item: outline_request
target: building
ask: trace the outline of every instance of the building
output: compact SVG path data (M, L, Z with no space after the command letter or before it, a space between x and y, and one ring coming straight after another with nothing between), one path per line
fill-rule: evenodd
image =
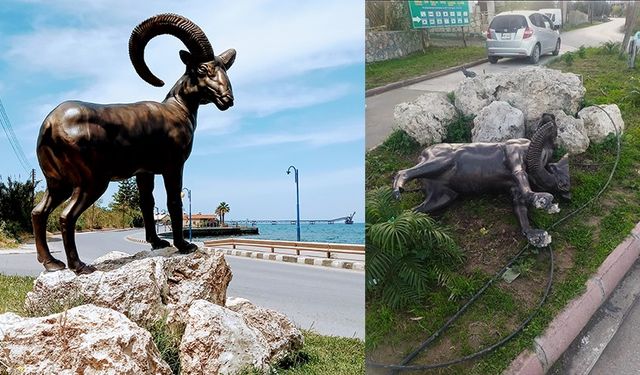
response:
M196 214L192 214L192 227L196 228L203 227L215 227L219 226L219 222L215 214L206 214L198 213ZM183 227L188 227L189 223L189 214L183 214Z

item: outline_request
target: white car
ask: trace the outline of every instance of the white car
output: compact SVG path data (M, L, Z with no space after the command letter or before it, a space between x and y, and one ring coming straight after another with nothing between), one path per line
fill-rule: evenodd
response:
M512 11L501 13L495 16L491 22L486 35L486 45L489 63L495 64L502 57L528 57L531 63L536 64L539 60L540 56L549 53L557 56L560 50L561 40L558 29L548 17L537 11Z

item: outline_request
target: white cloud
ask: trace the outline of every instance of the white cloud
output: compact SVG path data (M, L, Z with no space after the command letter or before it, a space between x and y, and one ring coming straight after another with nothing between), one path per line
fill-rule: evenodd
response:
M168 0L142 4L121 0L101 0L88 2L86 6L78 7L75 1L65 0L53 3L39 0L27 0L54 9L50 17L55 18L64 15L75 21L65 26L52 26L52 20L36 20L32 32L8 38L4 59L27 73L44 73L60 79L82 79L82 83L71 92L61 92L37 104L33 115L39 119L28 123L39 125L44 116L62 100L71 99L102 103L162 100L171 86L185 70L178 57L178 50L185 47L174 37L160 36L149 43L145 55L151 70L166 83L165 88L157 89L138 78L129 61L127 47L129 35L135 25L150 15L165 12L174 12L185 15L201 26L210 39L217 54L230 47L238 49L238 58L229 72L236 96L237 105L225 114L213 109L200 110L200 131L222 133L233 131L245 116L265 116L290 109L303 108L338 99L350 93L348 85L334 82L323 85L289 83L290 79L304 76L314 70L363 62L363 44L362 24L364 18L362 5L339 1L290 3L281 1L221 2L186 1L179 4Z

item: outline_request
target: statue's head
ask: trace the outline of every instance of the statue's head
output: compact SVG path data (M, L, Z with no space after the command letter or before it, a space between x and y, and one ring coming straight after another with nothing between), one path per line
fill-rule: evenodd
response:
M154 75L150 70L144 60L144 50L148 42L157 35L169 34L178 38L187 46L188 51L180 50L180 57L185 66L190 91L199 93L201 104L213 103L221 110L225 110L232 106L234 99L231 84L226 72L234 62L237 53L234 49L230 49L216 56L208 39L202 30L193 22L182 16L174 14L160 14L141 22L133 31L129 41L129 55L135 69L141 78L152 85L159 87L163 86L164 82Z
M557 135L557 128L554 115L545 113L542 117L538 128L532 137L526 156L527 171L531 181L539 190L553 194L557 194L566 199L570 199L570 179L568 157L566 153L558 162L554 163L549 162L553 153L554 146Z

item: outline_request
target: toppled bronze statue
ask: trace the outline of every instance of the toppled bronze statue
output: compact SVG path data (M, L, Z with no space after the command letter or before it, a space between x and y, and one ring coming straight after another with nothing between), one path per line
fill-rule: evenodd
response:
M513 199L513 207L523 233L531 244L538 247L543 247L551 243L551 238L545 230L531 228L527 214L529 205L554 213L559 211L558 205L553 203L553 192L570 200L570 182L568 156L564 156L556 163L550 163L557 134L554 114L543 114L538 128L531 139L514 139L499 143L439 144L428 147L422 152L419 164L411 168L399 171L396 175L393 184L395 195L399 198L405 184L412 179L420 179L425 197L424 202L414 209L422 212L431 213L447 206L460 194L502 191L510 191Z
M181 199L183 168L192 148L198 108L202 104L214 103L222 112L232 106L234 99L230 82L226 72L235 61L236 53L232 48L217 56L203 31L195 24L184 17L173 14L162 14L147 19L134 29L129 40L129 55L134 68L142 79L154 86L163 86L164 82L151 73L144 60L144 49L148 42L158 35L169 34L179 38L187 47L189 52L182 50L179 55L187 69L161 103L150 101L127 104L96 104L77 101L67 101L56 107L44 120L37 140L37 156L46 181L47 189L42 199L32 212L32 219L38 258L47 271L64 270L65 264L51 256L46 240L46 225L49 214L65 200L70 199L60 217L60 226L69 268L78 274L92 273L95 269L79 260L74 237L76 219L105 192L110 181L120 180L135 176L140 193L140 204L145 226L146 239L154 249L170 246L168 242L159 238L154 228L153 203L154 174L163 175L172 227L174 245L183 253L194 251L197 246L184 240L182 228L182 204Z

